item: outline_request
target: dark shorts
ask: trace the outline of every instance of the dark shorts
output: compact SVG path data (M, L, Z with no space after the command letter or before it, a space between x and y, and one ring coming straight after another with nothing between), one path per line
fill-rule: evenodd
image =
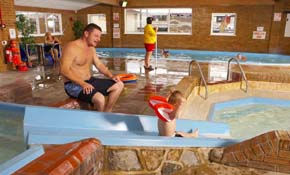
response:
M145 46L146 51L151 52L155 49L155 44L145 44L147 43L144 44Z
M102 79L91 77L90 79L85 81L86 82L90 84L94 87L93 91L89 94L84 94L81 86L75 83L70 81L66 82L65 83L64 87L65 91L70 97L79 99L82 101L89 102L87 103L92 103L92 99L94 95L98 92L105 96L108 96L109 94L110 93L106 91L117 82L114 81L109 79Z
M52 44L45 44L44 47L44 51L46 52L50 52L54 45Z
M184 137L179 134L175 134L174 137Z
M59 44L45 44L44 46L44 50L46 53L51 51L52 47L54 49L57 49L59 52Z

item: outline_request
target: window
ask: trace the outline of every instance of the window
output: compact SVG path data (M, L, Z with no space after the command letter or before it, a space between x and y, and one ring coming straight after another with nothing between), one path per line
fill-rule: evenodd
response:
M106 15L104 14L88 14L88 24L91 23L97 24L97 25L101 27L103 35L104 34L108 33L107 32L106 23Z
M165 8L143 9L133 9L127 8L129 9L125 9L125 33L128 34L136 34L143 33L143 29L146 24L146 18L150 16L154 18L154 20L152 24L153 25L158 27L158 33L169 34L183 34L187 35L192 33L192 9L188 8L171 8L169 9Z
M236 14L234 13L212 13L211 30L211 35L229 36L235 36L236 30Z
M16 10L16 15L21 14L22 14L28 18L30 22L30 24L35 26L35 30L33 36L45 36L43 35L47 32L51 32L54 35L58 35L63 33L62 28L62 21L61 14L55 13L49 13L35 12L17 11Z

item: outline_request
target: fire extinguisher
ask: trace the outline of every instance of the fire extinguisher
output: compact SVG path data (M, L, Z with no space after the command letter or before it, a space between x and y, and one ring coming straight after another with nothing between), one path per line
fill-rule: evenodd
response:
M10 63L14 62L13 61L12 49L9 47L8 46L5 50L5 59L7 64Z
M19 49L15 47L11 47L12 55L12 63L13 61L14 65L19 66L21 63L19 52Z

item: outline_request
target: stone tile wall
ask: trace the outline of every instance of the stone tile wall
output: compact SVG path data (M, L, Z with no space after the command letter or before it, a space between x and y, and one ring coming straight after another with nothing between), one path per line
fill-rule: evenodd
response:
M212 148L205 148L191 147L187 148L165 147L136 147L114 146L104 146L105 153L104 160L104 165L102 173L104 175L129 175L127 174L136 175L183 175L194 175L192 174L201 175L206 174L210 175L223 174L264 175L271 175L274 173L271 171L267 171L268 169L261 170L253 168L243 167L237 167L227 166L222 164L218 164L209 160L209 153ZM283 173L278 173L275 175L283 175Z
M108 174L150 174L155 175L159 174L168 175L173 173L178 172L186 168L199 165L205 163L204 156L202 152L199 148L175 148L153 147L125 147L109 146L105 146L105 155L103 173L104 175Z

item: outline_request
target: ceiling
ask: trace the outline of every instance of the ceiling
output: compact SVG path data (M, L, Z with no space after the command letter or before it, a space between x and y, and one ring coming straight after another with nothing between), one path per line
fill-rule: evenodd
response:
M99 3L93 0L14 0L15 5L20 6L36 7L45 8L57 9L68 10L75 10L75 11L98 4L100 4Z

